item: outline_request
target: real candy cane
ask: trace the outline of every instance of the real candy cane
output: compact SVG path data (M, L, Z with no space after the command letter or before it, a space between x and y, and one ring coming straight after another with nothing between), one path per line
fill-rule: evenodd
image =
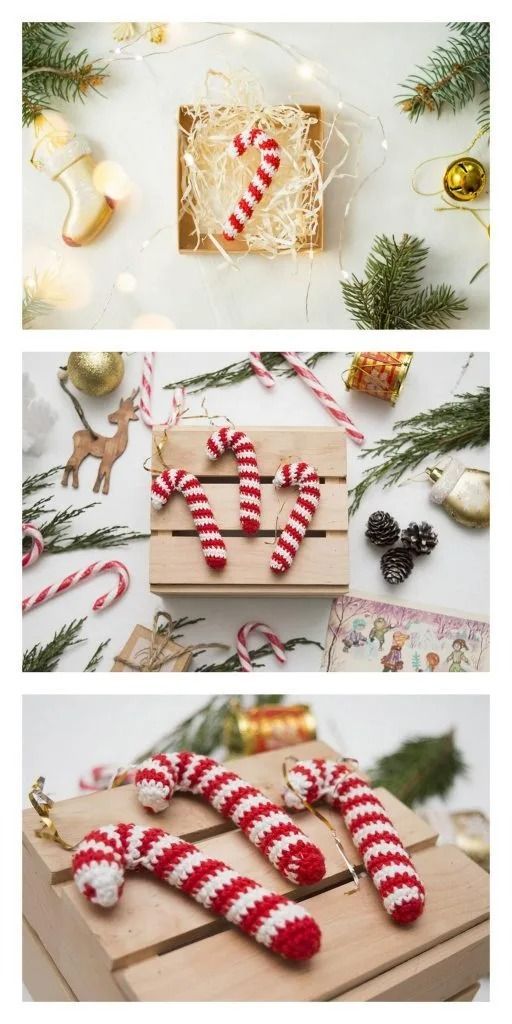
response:
M262 155L261 162L246 190L223 226L223 237L228 241L233 241L244 229L246 224L252 216L256 206L263 198L280 166L280 147L276 140L270 137L261 129L254 127L235 136L228 150L229 156L240 157L252 146L256 147Z
M118 575L118 581L116 586L106 593L97 598L93 605L93 611L99 611L109 606L122 596L128 588L130 581L128 569L124 564L116 560L101 562L95 562L85 568L67 576L61 582L47 586L40 591L24 599L22 603L22 611L25 613L68 590L80 583L103 572L112 570Z

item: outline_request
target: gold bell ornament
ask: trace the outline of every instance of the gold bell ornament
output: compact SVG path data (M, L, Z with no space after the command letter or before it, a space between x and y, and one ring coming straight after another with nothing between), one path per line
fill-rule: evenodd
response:
M456 202L470 202L478 198L485 189L487 178L485 169L481 162L473 157L466 156L455 159L446 169L443 180L443 187L448 196Z
M117 388L123 379L125 366L122 353L116 352L70 352L67 364L67 373L71 381L77 389L90 396L99 397L109 394Z
M34 128L36 140L31 159L33 166L61 184L67 194L69 206L62 229L62 239L68 246L77 247L89 244L96 238L110 220L115 206L115 197L101 191L95 179L96 165L92 157L90 145L83 136L76 135L74 131L61 116L51 111L44 111L35 119Z
M431 499L445 509L449 515L459 523L470 528L485 528L489 526L490 518L490 475L487 471L467 467L452 457L444 468L436 467L426 469L426 473L434 485L431 492Z

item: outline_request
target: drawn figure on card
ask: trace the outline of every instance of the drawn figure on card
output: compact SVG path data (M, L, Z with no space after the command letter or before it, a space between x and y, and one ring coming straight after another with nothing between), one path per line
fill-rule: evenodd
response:
M378 616L374 621L373 625L368 638L370 642L376 640L379 644L379 650L382 650L385 641L386 633L394 627L382 616Z
M440 656L435 652L429 652L425 655L426 665L427 665L426 670L428 672L434 672L436 669L440 662Z
M469 649L464 639L459 638L453 641L452 650L447 659L447 663L450 665L449 672L463 672L467 670L462 666L465 664L470 665L470 663L464 652Z
M343 638L344 652L348 652L353 647L360 647L365 645L368 639L359 631L367 625L364 619L355 619L349 633Z
M411 636L400 631L394 631L392 638L392 645L388 653L381 660L384 672L397 672L403 670L402 650L406 642Z

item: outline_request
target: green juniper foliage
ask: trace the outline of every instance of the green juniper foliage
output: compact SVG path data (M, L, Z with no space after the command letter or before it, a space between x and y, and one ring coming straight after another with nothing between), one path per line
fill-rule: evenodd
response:
M83 671L86 672L95 672L103 657L103 652L110 642L110 638L100 643L89 660Z
M66 101L82 101L89 90L97 91L106 75L106 65L101 65L91 60L86 49L76 53L70 52L68 37L73 30L72 26L66 23L24 22L22 26L22 117L24 126L32 123L44 108L54 108L55 99Z
M454 733L451 731L440 736L414 738L406 741L392 754L380 758L370 772L372 785L386 788L407 805L413 807L433 796L446 797L457 779L467 775L467 768L461 752L456 745Z
M382 329L387 330L412 329L438 329L447 327L451 319L459 319L459 314L467 309L466 300L457 296L453 288L447 284L422 286L422 278L429 252L423 240L405 233L400 240L384 235L375 238L365 266L365 278L360 279L354 274L349 282L342 282L343 297L348 311L359 329Z
M357 510L368 489L377 482L384 481L383 486L388 487L396 484L407 470L412 470L427 458L433 458L466 448L480 447L488 443L490 435L490 388L481 386L477 392L455 395L453 400L433 409L418 414L407 420L399 421L393 426L394 436L377 441L372 447L363 449L359 457L375 459L383 456L384 461L366 469L362 479L349 493L352 498L350 509L351 515Z
M221 369L192 377L166 385L165 389L174 389L178 387L185 387L191 394L208 388L218 388L241 382L252 377L253 373L249 360L244 360L229 365ZM262 361L267 369L279 376L293 377L295 372L286 362L280 352L262 352L261 357ZM333 353L325 352L316 352L305 360L306 365L310 368L314 367L318 361Z
M486 22L456 23L447 24L451 33L446 43L437 47L429 57L424 67L419 67L400 87L406 91L396 99L402 110L408 113L411 120L416 120L426 111L439 113L448 106L454 113L462 109L478 95L480 102L478 123L482 131L488 132L490 128L490 109L489 96L490 74L490 25Z
M69 624L64 626L54 634L53 638L46 644L38 644L23 653L22 666L22 672L51 672L55 670L63 653L71 647L84 642L84 638L78 637L86 618L74 620Z

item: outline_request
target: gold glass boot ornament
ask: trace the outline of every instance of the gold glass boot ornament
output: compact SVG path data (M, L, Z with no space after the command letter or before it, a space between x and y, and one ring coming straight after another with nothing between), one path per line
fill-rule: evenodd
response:
M432 500L443 507L452 518L462 525L472 528L485 528L489 526L490 518L490 474L486 471L474 468L467 468L456 459L450 459L445 467L426 468L427 475L434 484L431 493Z
M76 134L60 115L45 110L35 119L34 126L36 140L31 159L33 166L61 184L68 196L69 205L62 230L62 238L67 245L77 247L89 244L96 238L110 220L115 206L115 199L101 192L94 181L95 163L91 154L91 149L85 138Z

